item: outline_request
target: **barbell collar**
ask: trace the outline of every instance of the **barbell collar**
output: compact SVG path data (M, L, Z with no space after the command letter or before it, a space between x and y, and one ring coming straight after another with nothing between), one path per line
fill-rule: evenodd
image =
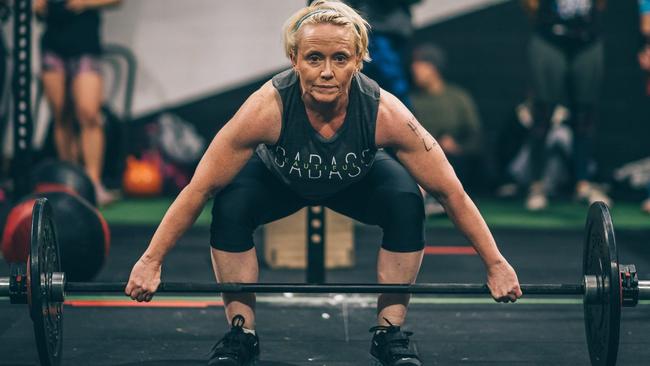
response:
M598 276L592 275L584 275L584 303L591 304L602 303L602 282Z
M66 282L65 277L65 273L61 272L55 272L54 274L53 272L50 280L51 282L51 289L52 301L57 302L63 302L65 297L65 284Z
M650 300L650 281L641 281L641 279L638 283L639 297L640 300Z
M0 297L9 297L10 295L10 278L8 277L0 277Z
M181 283L165 282L159 285L157 292L186 293L238 293L245 292L268 293L390 293L439 294L490 294L489 288L484 284L450 283L394 284L327 284L321 285L297 283ZM524 284L520 286L525 294L536 295L584 295L584 285L580 284ZM65 284L65 293L123 292L127 283L113 282L69 282Z

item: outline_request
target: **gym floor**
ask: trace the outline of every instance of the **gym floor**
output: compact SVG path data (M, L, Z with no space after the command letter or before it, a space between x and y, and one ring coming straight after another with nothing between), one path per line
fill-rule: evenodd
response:
M467 296L414 296L405 328L412 331L425 365L589 365L584 328L582 301L581 297L524 297L515 304L497 304L490 297ZM220 297L176 296L157 296L152 303L141 306L121 295L70 297L64 308L63 365L204 365L210 349L227 328ZM369 295L300 295L278 294L258 296L258 329L262 348L261 365L363 365L369 363L368 351L375 311L374 297ZM562 225L555 225L538 215L526 216L530 221L509 226L497 224L507 215L516 214L507 210L500 216L492 212L488 201L484 210L487 221L495 223L493 231L501 250L518 272L520 283L578 283L581 277L582 257L582 224L586 207L568 204L560 214ZM134 219L130 222L115 212L130 207L153 205L165 206L164 202L130 202L105 210L112 232L111 254L97 281L126 281L132 266L146 246L155 226L156 214L147 219L130 209ZM196 227L187 233L167 258L163 270L163 281L213 282L208 252L208 228L202 218ZM37 365L32 325L26 306L10 304L0 299L0 365ZM641 279L650 279L650 219L643 220L626 214L626 206L618 205L613 213L620 263L635 263ZM650 362L650 301L642 301L636 308L623 308L618 364L647 366ZM485 271L478 256L470 254L435 255L426 255L418 282L485 282ZM374 282L376 253L381 234L376 227L356 226L355 268L327 271L327 283ZM442 219L432 219L427 230L427 246L468 246L468 242ZM304 282L305 274L303 270L272 270L262 265L259 282ZM8 266L1 261L0 273L8 273Z

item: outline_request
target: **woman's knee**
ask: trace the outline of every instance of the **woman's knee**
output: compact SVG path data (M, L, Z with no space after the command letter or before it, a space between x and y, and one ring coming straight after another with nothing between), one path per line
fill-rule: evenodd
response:
M396 252L411 252L421 250L424 246L424 220L425 218L423 196L417 191L390 191L383 194L381 199L383 203L381 210L382 214L380 225L384 232L384 236L382 246L385 249Z
M76 116L79 123L82 128L97 128L102 126L101 119L100 110L99 106L91 103L86 104L76 105L75 108Z
M382 206L384 219L393 222L420 220L424 219L424 202L423 197L419 190L407 191L393 191L392 190L382 192L379 198L380 202L380 206Z
M66 103L67 94L66 87L66 74L62 71L48 71L43 73L41 78L43 89L43 91L49 106L53 111L54 113L63 111Z
M97 127L101 126L101 119L100 113L102 101L101 82L101 77L95 73L85 72L74 76L72 91L75 107L76 116L82 127Z
M65 107L64 103L55 102L50 100L48 104L50 109L51 114L56 124L62 125L63 124L68 123L68 121L66 121Z
M236 189L231 191L223 192L216 196L212 208L211 238L210 243L213 248L229 252L242 252L250 249L254 246L253 241L253 232L257 226L256 221L257 214L255 200L251 194L239 194Z

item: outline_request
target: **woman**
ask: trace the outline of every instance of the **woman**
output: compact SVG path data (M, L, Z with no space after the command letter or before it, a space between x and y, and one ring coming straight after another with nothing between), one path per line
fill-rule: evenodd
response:
M100 114L102 99L102 78L100 71L101 44L100 39L100 8L118 3L121 0L64 0L58 1L34 0L34 12L45 21L45 31L41 39L42 79L45 94L54 117L54 136L56 149L59 159L76 163L83 161L86 172L94 184L98 204L104 205L115 199L106 190L101 182L105 141L103 125Z
M366 223L378 225L385 229L378 259L378 283L414 283L423 256L423 205L418 183L445 205L449 216L472 242L485 263L492 296L499 301L514 301L522 295L515 272L499 251L480 213L464 191L439 146L396 97L378 88L377 84L360 73L363 59L368 59L367 23L344 3L320 0L294 14L285 25L284 40L286 53L292 64L291 69L277 75L252 95L216 136L203 157L190 184L181 192L166 214L143 255L133 268L125 293L136 301L150 301L159 284L163 258L185 230L189 228L209 198L215 194L211 232L212 260L217 281L250 283L258 281L258 266L251 233L257 226L288 215L307 205L321 204ZM224 294L225 311L233 327L213 348L209 365L247 365L259 355L259 343L255 331L255 294ZM374 333L371 354L384 365L421 365L418 355L409 342L409 334L401 331L409 299L408 295L382 294L378 300L377 326L371 329ZM399 162L380 149L393 148Z

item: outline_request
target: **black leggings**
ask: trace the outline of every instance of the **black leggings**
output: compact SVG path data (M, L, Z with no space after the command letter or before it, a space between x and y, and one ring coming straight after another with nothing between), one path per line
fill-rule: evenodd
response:
M306 206L313 205L322 205L363 223L380 226L383 230L382 248L395 252L412 252L421 250L424 246L423 222L425 217L422 196L416 183L402 165L380 149L371 169L362 180L325 199L314 201L303 198L287 186L267 168L255 154L230 184L216 195L212 211L211 237L210 243L215 249L231 252L242 252L253 248L253 232L258 226L287 216Z

